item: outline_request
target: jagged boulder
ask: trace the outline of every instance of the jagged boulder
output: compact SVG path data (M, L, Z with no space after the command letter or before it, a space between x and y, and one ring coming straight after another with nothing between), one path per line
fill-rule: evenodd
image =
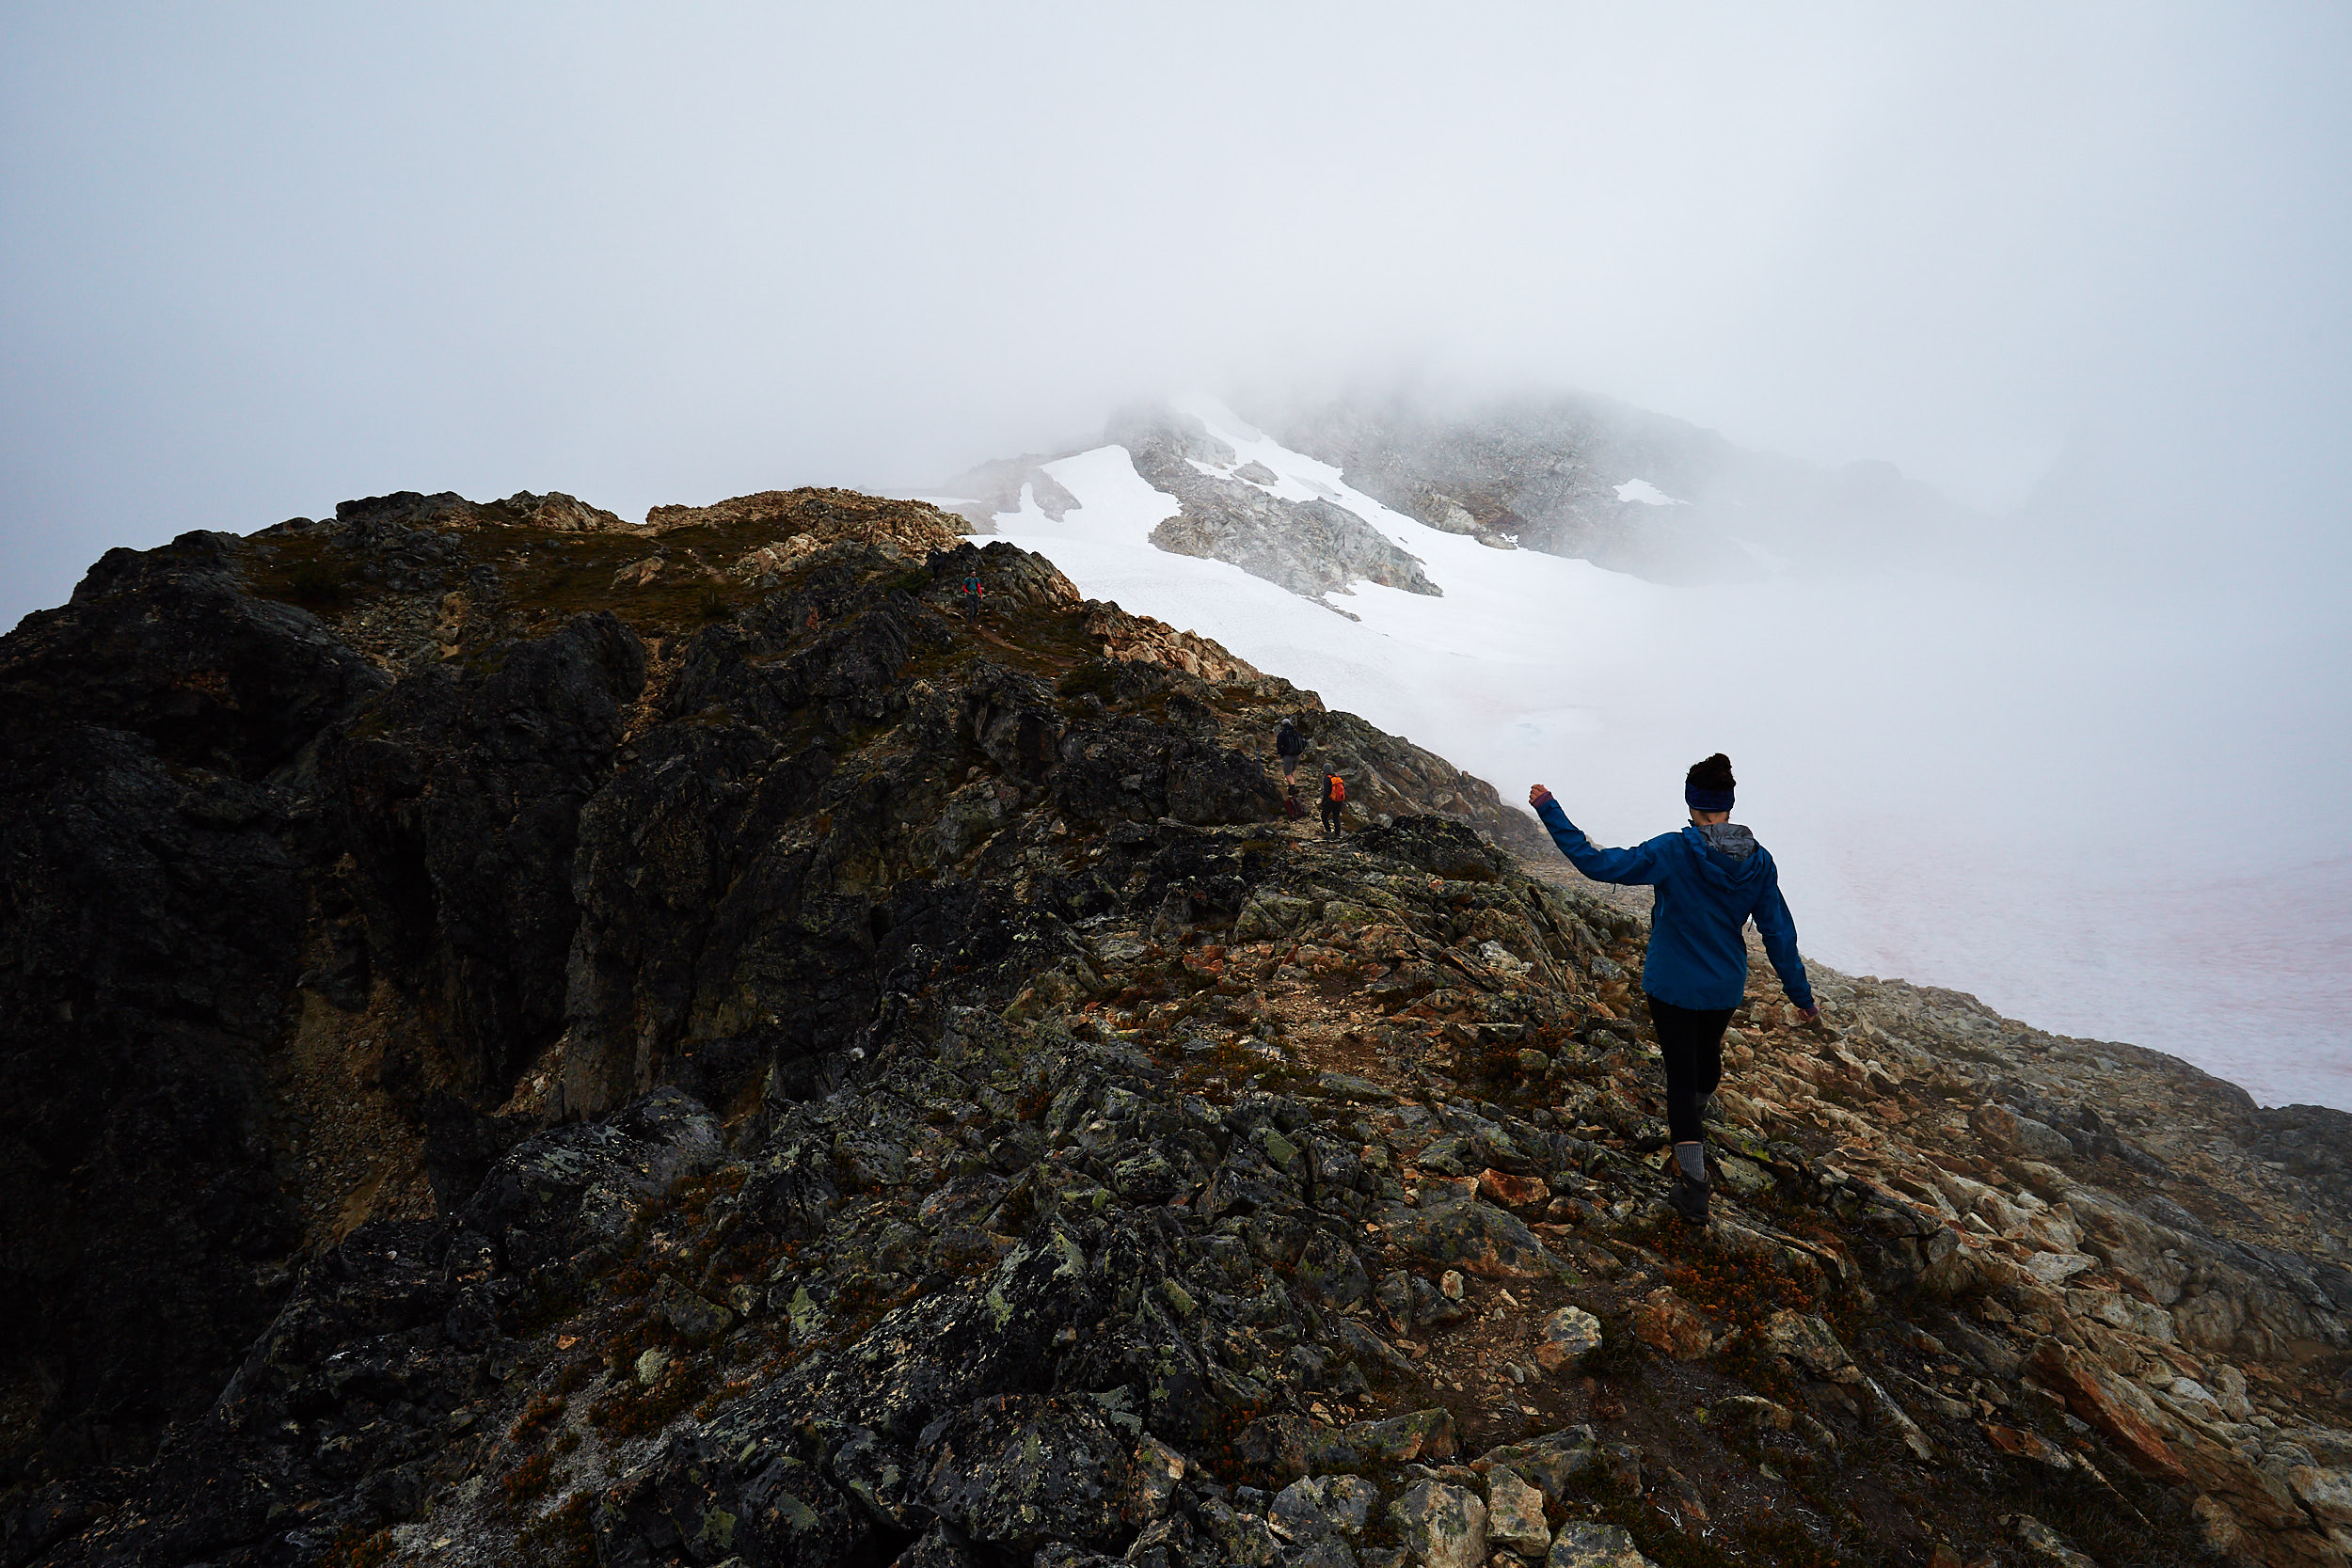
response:
M1817 1316L1782 1308L1771 1315L1756 1333L1760 1348L1797 1370L1821 1380L1848 1384L1860 1382L1863 1375L1848 1351L1826 1323Z
M1470 1488L1426 1481L1415 1483L1390 1506L1390 1513L1409 1553L1424 1568L1478 1568L1486 1560L1487 1512L1486 1504Z
M1548 1250L1523 1222L1508 1212L1481 1202L1466 1201L1430 1206L1391 1217L1387 1227L1391 1243L1419 1258L1488 1277L1506 1280L1547 1277L1565 1272L1566 1265Z
M1505 1465L1488 1469L1486 1478L1487 1543L1532 1561L1542 1561L1549 1548L1551 1533L1545 1521L1543 1494Z
M1584 1309L1571 1305L1558 1308L1544 1320L1535 1353L1537 1364L1547 1373L1573 1368L1582 1357L1598 1349L1603 1341L1603 1331L1597 1319Z
M1352 1474L1303 1478L1285 1486L1269 1507L1267 1518L1277 1532L1292 1542L1309 1542L1335 1534L1353 1538L1365 1530L1379 1497L1376 1485Z
M1631 1320L1635 1337L1661 1354L1679 1362L1699 1359L1714 1349L1718 1328L1670 1287L1660 1287L1634 1307Z
M1291 1416L1267 1417L1250 1424L1235 1443L1236 1450L1252 1465L1269 1474L1288 1478L1323 1474L1355 1474L1409 1463L1441 1461L1454 1454L1458 1438L1450 1411L1440 1406L1383 1419L1333 1428L1311 1423Z
M1047 1541L1106 1547L1120 1528L1120 1498L1129 1476L1129 1452L1099 1415L1087 1405L1033 1396L995 1396L945 1418L923 1434L922 1451L930 1465L922 1498L936 1516L994 1549L1033 1553Z
M1460 822L1441 816L1409 816L1364 830L1358 837L1361 847L1399 859L1433 875L1454 880L1487 882L1495 879L1507 863L1506 857Z
M1548 1568L1655 1568L1653 1560L1638 1550L1630 1536L1621 1527L1581 1522L1565 1525L1552 1543L1547 1560Z
M1487 1450L1478 1462L1486 1467L1505 1467L1554 1501L1562 1500L1598 1462L1597 1436L1589 1425L1581 1425Z
M651 1093L605 1123L565 1125L533 1135L501 1158L463 1212L463 1225L499 1248L510 1267L522 1271L618 1242L645 1200L669 1189L678 1180L708 1170L724 1151L720 1127L705 1107L674 1087Z

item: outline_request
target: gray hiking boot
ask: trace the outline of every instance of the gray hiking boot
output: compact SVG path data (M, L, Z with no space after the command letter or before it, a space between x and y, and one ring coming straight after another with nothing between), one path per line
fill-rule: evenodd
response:
M1708 1222L1710 1183L1703 1180L1693 1181L1677 1167L1670 1178L1672 1183L1668 1199L1671 1206L1682 1218L1695 1226L1704 1226Z
M1669 1203L1681 1217L1694 1226L1704 1226L1708 1219L1710 1184L1707 1175L1703 1147L1694 1145L1677 1145L1671 1149L1667 1164L1670 1185ZM1695 1157L1685 1159L1686 1149Z

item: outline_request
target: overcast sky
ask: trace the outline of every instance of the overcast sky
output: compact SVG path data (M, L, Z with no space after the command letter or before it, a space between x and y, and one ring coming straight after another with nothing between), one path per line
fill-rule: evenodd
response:
M2015 508L2074 438L2099 456L2046 526L2106 510L2161 549L2270 553L2302 584L2338 580L2344 514L2352 7L1131 7L37 6L0 13L0 623L61 597L100 550L206 526L244 531L389 489L568 490L622 513L798 483L904 483L1089 432L1124 395L1410 373L1464 387L1582 386L1823 462L1881 457L1977 506Z

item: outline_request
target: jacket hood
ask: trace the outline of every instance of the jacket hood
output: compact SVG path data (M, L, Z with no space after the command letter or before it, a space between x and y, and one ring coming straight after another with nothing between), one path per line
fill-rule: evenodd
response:
M1772 860L1743 824L1686 825L1681 833L1700 872L1710 884L1727 891L1749 887L1767 875Z

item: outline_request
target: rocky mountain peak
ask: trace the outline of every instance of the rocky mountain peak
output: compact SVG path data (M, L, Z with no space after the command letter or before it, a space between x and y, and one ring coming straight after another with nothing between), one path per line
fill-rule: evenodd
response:
M416 492L402 492L338 503L335 521L347 525L396 523L450 530L504 526L522 526L561 532L590 532L624 530L630 527L615 515L557 491L543 496L522 491L502 500L476 504L451 491L425 496Z
M2154 1052L2042 1034L1957 993L1814 969L1827 1024L1798 1020L1754 968L1714 1106L1715 1215L1693 1227L1661 1202L1661 1070L1638 978L1646 907L1577 878L1489 785L1192 633L1089 599L1041 555L957 535L932 507L815 489L662 511L660 530L567 526L574 514L421 497L103 559L72 600L0 640L0 681L21 720L0 761L0 1068L17 1095L1 1140L0 1564L959 1564L1478 1568L1499 1552L1534 1563L2344 1561L2352 1407L2352 1117L2274 1110ZM1287 718L1349 790L1339 833L1289 816L1271 739ZM1154 471L1263 491L1234 450L1136 429ZM1310 526L1292 509L1234 545L1271 563Z
M1438 594L1419 561L1356 514L1321 496L1282 494L1277 475L1260 464L1245 463L1229 444L1213 435L1200 418L1167 404L1145 404L1121 410L1105 425L1104 443L1123 449L1137 477L1172 502L1173 514L1152 531L1152 544L1168 552L1224 561L1304 596L1320 601L1366 581L1419 594ZM995 516L1031 506L1059 523L1077 506L1076 498L1046 470L1051 456L990 463L949 481L944 486L975 527L993 532Z
M1256 427L1218 404L1145 402L1117 412L1104 426L1100 444L1120 448L1172 513L1151 535L1160 549L1225 561L1330 608L1357 581L1441 594L1445 585L1377 525L1381 510L1499 549L1530 548L1661 581L1756 580L1797 560L1845 569L1924 558L1949 547L1972 524L1965 513L1883 463L1861 462L1836 470L1740 448L1709 430L1592 396L1555 396L1449 406L1404 397L1295 404L1258 415ZM1060 524L1079 502L1048 469L1091 448L988 463L945 483L947 503L983 532L1027 506ZM1332 475L1349 492L1248 459L1211 429L1202 408L1256 440L1272 439Z

